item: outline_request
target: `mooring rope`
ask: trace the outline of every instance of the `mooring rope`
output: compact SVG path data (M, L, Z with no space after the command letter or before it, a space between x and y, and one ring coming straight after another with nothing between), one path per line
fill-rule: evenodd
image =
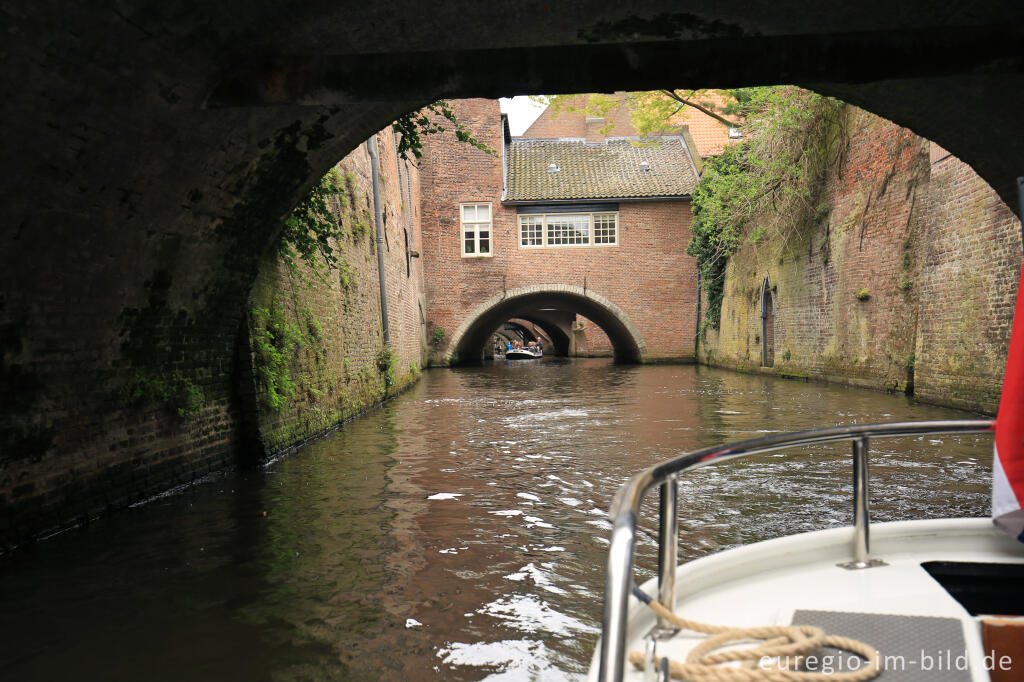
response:
M872 646L854 639L825 634L820 628L800 625L739 628L706 624L679 617L660 603L634 587L634 593L658 615L678 628L710 636L691 650L684 662L669 659L669 673L672 678L694 682L863 682L875 678L880 672L878 665L879 654ZM851 652L867 660L858 670L830 673L793 670L801 666L807 655L824 646L831 647ZM644 669L645 654L633 651L628 658L638 669ZM764 639L760 644L746 648L732 648L720 651L726 647L734 647L738 642ZM721 664L739 662L739 667ZM659 658L654 664L662 664Z

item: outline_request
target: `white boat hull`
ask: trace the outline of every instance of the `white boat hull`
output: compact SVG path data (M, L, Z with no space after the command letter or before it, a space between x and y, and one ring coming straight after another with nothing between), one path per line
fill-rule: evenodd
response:
M852 571L836 565L850 560L853 528L831 529L775 539L721 552L679 566L675 614L700 622L732 626L790 625L797 610L954 618L962 625L964 652L941 652L941 665L957 665L957 655L965 655L971 666L965 677L973 682L988 681L979 619L975 618L920 566L923 562L942 561L993 563L1024 563L1024 545L996 529L989 519L945 519L872 524L871 529L871 555L887 565ZM644 639L655 625L654 613L631 596L626 651L644 651ZM657 655L682 661L701 638L695 636L680 636L658 643ZM917 660L902 660L902 665L922 670L939 665L940 652L923 648ZM624 680L644 680L643 673L627 663ZM658 592L655 578L642 586L643 591L654 597ZM595 652L588 680L597 680L599 660ZM884 644L872 643L879 651L884 664L897 665L897 660L886 661Z
M518 359L536 359L543 356L543 351L532 351L525 349L513 349L511 350L507 350L505 356L507 360Z

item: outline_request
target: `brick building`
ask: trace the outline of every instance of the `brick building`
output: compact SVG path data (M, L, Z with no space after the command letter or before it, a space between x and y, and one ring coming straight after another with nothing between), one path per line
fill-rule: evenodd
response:
M605 138L596 129L584 137L512 137L495 101L475 100L454 102L460 121L496 153L489 155L446 136L432 136L426 143L421 169L421 186L424 281L429 326L445 333L434 359L441 362L474 361L493 345L493 333L511 318L542 329L557 354L601 354L606 350L625 361L692 360L697 316L695 260L685 253L692 215L689 197L698 180L700 158L684 135L664 136L643 141L628 137Z
M626 92L603 97L610 98L609 105L602 115L589 115L582 110L584 95L578 95L581 99L578 107L556 111L550 107L544 110L523 134L522 138L584 138L595 141L604 139L604 135L619 137L636 136L637 132L632 123ZM683 107L669 119L670 131L688 135L688 140L692 140L691 148L702 158L720 154L725 146L741 139L740 131L692 107ZM694 100L720 106L725 105L725 98L716 91L700 91Z

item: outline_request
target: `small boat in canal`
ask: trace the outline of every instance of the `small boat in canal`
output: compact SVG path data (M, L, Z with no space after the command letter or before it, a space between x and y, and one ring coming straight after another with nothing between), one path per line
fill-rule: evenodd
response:
M505 356L506 360L535 359L543 357L543 349L536 347L521 347L506 350Z

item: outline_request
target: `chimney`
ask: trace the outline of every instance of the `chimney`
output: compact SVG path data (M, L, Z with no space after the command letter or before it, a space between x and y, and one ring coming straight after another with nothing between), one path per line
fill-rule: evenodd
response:
M606 126L606 119L603 117L597 117L586 115L585 129L587 142L605 142L606 138L604 133L601 129Z

